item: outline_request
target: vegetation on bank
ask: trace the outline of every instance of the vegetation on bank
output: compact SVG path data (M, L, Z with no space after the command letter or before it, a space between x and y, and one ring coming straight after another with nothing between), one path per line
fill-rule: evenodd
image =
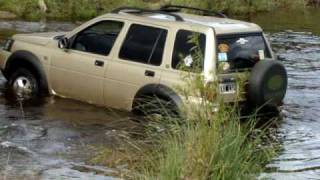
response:
M266 11L270 11L281 8L304 8L309 5L312 6L320 6L320 0L204 0L200 1L188 0L154 0L150 1L140 0L119 0L115 1L107 0L44 0L48 10L44 13L40 0L6 0L4 1L0 1L0 10L8 11L14 13L20 18L31 20L38 20L45 16L49 19L60 20L86 20L103 13L109 12L110 10L120 6L131 6L155 8L165 4L176 4L200 7L208 9L223 11L228 14L242 14Z

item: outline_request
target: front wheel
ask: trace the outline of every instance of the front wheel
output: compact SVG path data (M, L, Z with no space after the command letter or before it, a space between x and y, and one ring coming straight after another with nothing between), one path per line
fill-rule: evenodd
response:
M13 92L16 97L21 98L25 98L27 99L32 98L39 95L39 84L34 74L27 69L23 68L20 68L15 71L12 74L9 78L9 85Z

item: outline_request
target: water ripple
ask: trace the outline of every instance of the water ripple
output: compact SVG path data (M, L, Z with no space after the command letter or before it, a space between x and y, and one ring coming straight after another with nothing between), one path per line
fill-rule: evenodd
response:
M320 133L319 129L320 125L320 48L320 37L310 33L282 32L269 35L273 45L274 45L278 58L284 63L287 68L289 76L289 87L285 102L284 112L285 117L281 126L282 139L283 145L283 151L267 166L268 171L260 176L261 178L274 179L320 179Z

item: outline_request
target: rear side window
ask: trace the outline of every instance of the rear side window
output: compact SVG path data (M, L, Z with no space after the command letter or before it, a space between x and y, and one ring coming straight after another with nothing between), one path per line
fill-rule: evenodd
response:
M204 63L205 46L206 42L206 37L205 35L201 33L184 30L179 30L176 36L176 37L173 54L172 64L172 68L182 70L195 72L202 71Z
M167 35L167 30L153 27L134 24L130 28L123 44L120 51L119 58L140 63L149 64L157 66L161 65L162 61L165 43Z

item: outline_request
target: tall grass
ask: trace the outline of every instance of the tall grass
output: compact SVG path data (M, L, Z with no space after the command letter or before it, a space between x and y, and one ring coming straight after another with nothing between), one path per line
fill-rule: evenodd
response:
M174 0L170 1L164 0L155 0L151 1L137 0L119 0L115 1L107 0L45 0L49 10L45 15L48 19L63 20L86 20L120 6L126 6L149 7L154 8L164 4L175 4L193 6L216 10L223 11L229 14L243 14L251 12L270 11L282 8L304 8L307 4L312 5L314 0L204 0L200 1L188 0ZM6 10L14 13L24 19L35 20L40 19L43 15L38 6L38 0L4 0L0 2L0 10Z
M229 107L217 101L215 103L209 102L203 102L196 105L191 103L184 108L183 119L171 119L173 118L163 119L161 123L165 123L167 128L166 132L158 136L158 143L150 153L146 157L139 169L142 175L137 177L139 179L159 179L164 180L187 179L253 179L262 171L264 166L275 154L275 150L273 146L262 147L262 138L265 134L264 130L258 131L255 129L256 119L253 117L246 122L241 123L239 114L236 107ZM213 113L212 109L217 109L218 111ZM210 88L209 90L216 90Z

